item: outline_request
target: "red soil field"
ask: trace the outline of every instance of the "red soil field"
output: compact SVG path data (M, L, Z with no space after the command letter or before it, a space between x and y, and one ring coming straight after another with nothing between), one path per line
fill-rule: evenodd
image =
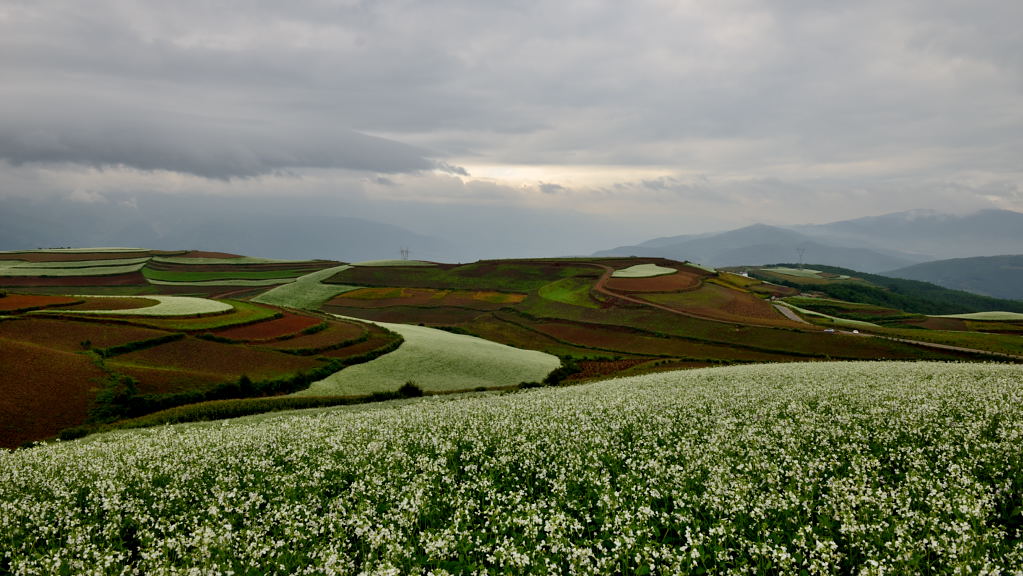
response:
M706 277L707 273L686 267L673 274L646 278L609 278L606 284L607 288L614 291L647 293L652 292L673 292L691 290L699 286L702 278Z
M606 377L613 375L638 365L650 362L650 358L635 358L628 359L601 361L589 361L585 360L577 362L581 372L571 375L565 380L572 381Z
M150 307L155 305L159 302L141 297L119 297L89 298L85 297L84 302L67 308L79 311L110 310L117 310L136 309Z
M188 337L182 340L117 356L106 361L108 367L119 372L132 366L167 368L192 372L226 375L236 378L244 374L255 380L283 376L297 372L307 371L317 367L321 364L313 358L296 356L270 350L208 341Z
M777 361L786 358L780 355L733 347L671 338L663 338L645 334L625 328L619 328L567 322L549 322L536 325L536 330L555 338L581 346L635 354L663 355L702 359L718 359L756 361Z
M14 448L27 441L51 437L63 429L81 424L86 419L93 394L104 374L86 355L60 351L0 338L0 413L0 447Z
M421 308L413 307L367 308L347 307L326 305L321 308L325 311L339 315L382 322L420 324L446 326L457 325L470 322L482 315L489 314L485 311L463 308L437 307L427 307Z
M675 295L669 294L662 294L647 296L647 300L698 316L718 320L761 325L801 327L801 325L786 319L777 311L771 303L749 293L706 282L699 290Z
M963 331L968 330L967 321L963 319L949 318L927 317L927 319L907 321L906 324L910 324L932 330L940 330Z
M62 296L33 295L27 294L8 294L7 296L0 298L0 312L8 313L38 309L50 306L64 306L81 301L81 299Z
M165 369L153 366L137 366L117 365L117 373L134 378L138 383L139 392L143 394L161 394L197 390L202 391L210 388L217 384L235 381L241 375L237 374L196 371L190 371L178 369Z
M82 342L89 341L92 348L103 348L165 336L167 332L130 325L75 321L70 319L37 317L33 315L0 322L0 338L46 347L68 352L83 352Z
M215 332L216 336L242 341L264 341L277 339L298 334L302 331L324 322L318 318L290 313L284 313L283 318L273 319L245 326L225 329Z
M391 342L393 337L385 333L378 327L372 327L370 336L367 340L360 342L335 350L326 351L319 355L327 357L343 359L373 351L386 345Z
M147 281L141 272L130 272L130 273L110 275L92 276L39 277L0 277L0 286L48 286L71 287L96 286L122 286L149 285Z
M526 298L526 294L503 293L488 291L441 290L422 288L364 288L345 293L330 300L327 305L358 308L383 308L397 306L460 307L484 310L495 310L518 303Z
M241 256L236 254L219 252L193 250L182 254L173 254L174 257L191 258L240 258Z
M327 329L311 334L298 336L270 344L274 349L283 350L295 350L323 348L359 338L366 332L367 328L358 324L341 320L331 320Z

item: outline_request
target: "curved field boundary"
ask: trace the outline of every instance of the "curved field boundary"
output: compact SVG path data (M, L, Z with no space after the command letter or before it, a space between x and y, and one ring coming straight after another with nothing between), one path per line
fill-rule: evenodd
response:
M677 269L673 268L664 267L654 264L648 263L631 266L627 268L615 270L612 275L613 278L647 278L673 274L677 273Z
M96 260L76 260L60 262L46 261L48 262L40 262L16 260L0 260L0 271L12 268L29 270L40 269L65 269L97 267L125 266L139 264L143 264L149 261L150 257L142 257L140 258L115 258Z
M380 326L397 333L404 338L404 343L396 350L372 361L347 368L313 384L306 390L295 394L301 396L359 395L393 391L412 380L424 390L433 392L511 386L526 381L540 381L562 364L557 357L541 352L514 348L487 340L425 327L400 324L376 323Z
M198 316L228 313L234 310L234 306L228 303L202 298L182 296L170 296L146 295L144 299L158 301L155 305L143 308L137 308L121 310L43 310L36 313L48 313L125 316ZM117 296L88 296L92 298L113 298Z
M252 301L272 305L292 308L313 310L317 309L326 302L339 294L357 289L357 286L333 285L324 284L321 282L340 272L351 268L351 265L342 265L310 273L298 278L293 282L279 286L252 298Z
M145 265L145 261L139 263L116 265L108 265L79 267L69 266L51 266L42 267L36 266L0 267L0 276L11 277L70 277L105 276L123 274L141 271Z

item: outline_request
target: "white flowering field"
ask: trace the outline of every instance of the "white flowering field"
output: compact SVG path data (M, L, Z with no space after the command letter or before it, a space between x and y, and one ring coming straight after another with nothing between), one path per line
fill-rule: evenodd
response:
M614 270L612 277L619 278L645 278L673 274L677 273L677 269L665 267L650 263L634 265L623 269Z
M342 265L306 274L298 278L293 282L273 288L253 298L253 301L271 305L303 309L316 309L328 300L339 294L357 289L357 287L348 286L323 284L322 281L344 270L351 268L351 265Z
M370 394L398 390L405 382L413 381L423 390L433 392L467 390L479 387L491 388L516 385L524 381L540 381L562 364L559 358L543 352L516 348L477 337L452 333L424 326L378 322L374 323L402 336L404 340L398 349L365 363L350 366L312 384L306 389L292 394L296 396L337 396Z
M235 309L232 305L226 302L196 297L156 295L147 295L139 300L155 301L154 305L141 308L106 310L67 310L57 309L36 311L37 314L73 314L96 315L129 316L184 316L207 315L225 313ZM119 296L90 295L86 298L124 298Z
M331 410L112 434L0 455L0 573L27 574L981 574L1019 574L1023 567L1023 376L1018 366L884 363L821 363L796 365L761 365L668 373L577 386L455 400L430 398L387 407Z

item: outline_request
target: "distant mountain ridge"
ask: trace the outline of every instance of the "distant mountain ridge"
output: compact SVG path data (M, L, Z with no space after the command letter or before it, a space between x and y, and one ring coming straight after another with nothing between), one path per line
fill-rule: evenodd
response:
M997 298L1023 300L1023 255L1000 255L968 258L960 258L928 262L886 272L885 276L928 282L948 288L965 291Z
M1023 247L1023 214L1005 210L986 210L963 216L952 215L929 210L916 210L880 216L815 225L780 227L760 224L718 233L657 238L639 244L598 251L594 256L653 256L691 261L717 267L767 264L782 261L813 261L873 273L899 269L929 261L966 255L983 256L1020 252Z

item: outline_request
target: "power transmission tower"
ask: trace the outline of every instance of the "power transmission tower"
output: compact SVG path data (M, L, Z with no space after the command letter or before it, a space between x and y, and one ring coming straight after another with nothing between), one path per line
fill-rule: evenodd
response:
M400 253L401 251L401 259L407 261L409 258L409 249L407 248L401 248Z
M807 247L797 247L798 259L798 268L803 270L804 260L804 255Z

